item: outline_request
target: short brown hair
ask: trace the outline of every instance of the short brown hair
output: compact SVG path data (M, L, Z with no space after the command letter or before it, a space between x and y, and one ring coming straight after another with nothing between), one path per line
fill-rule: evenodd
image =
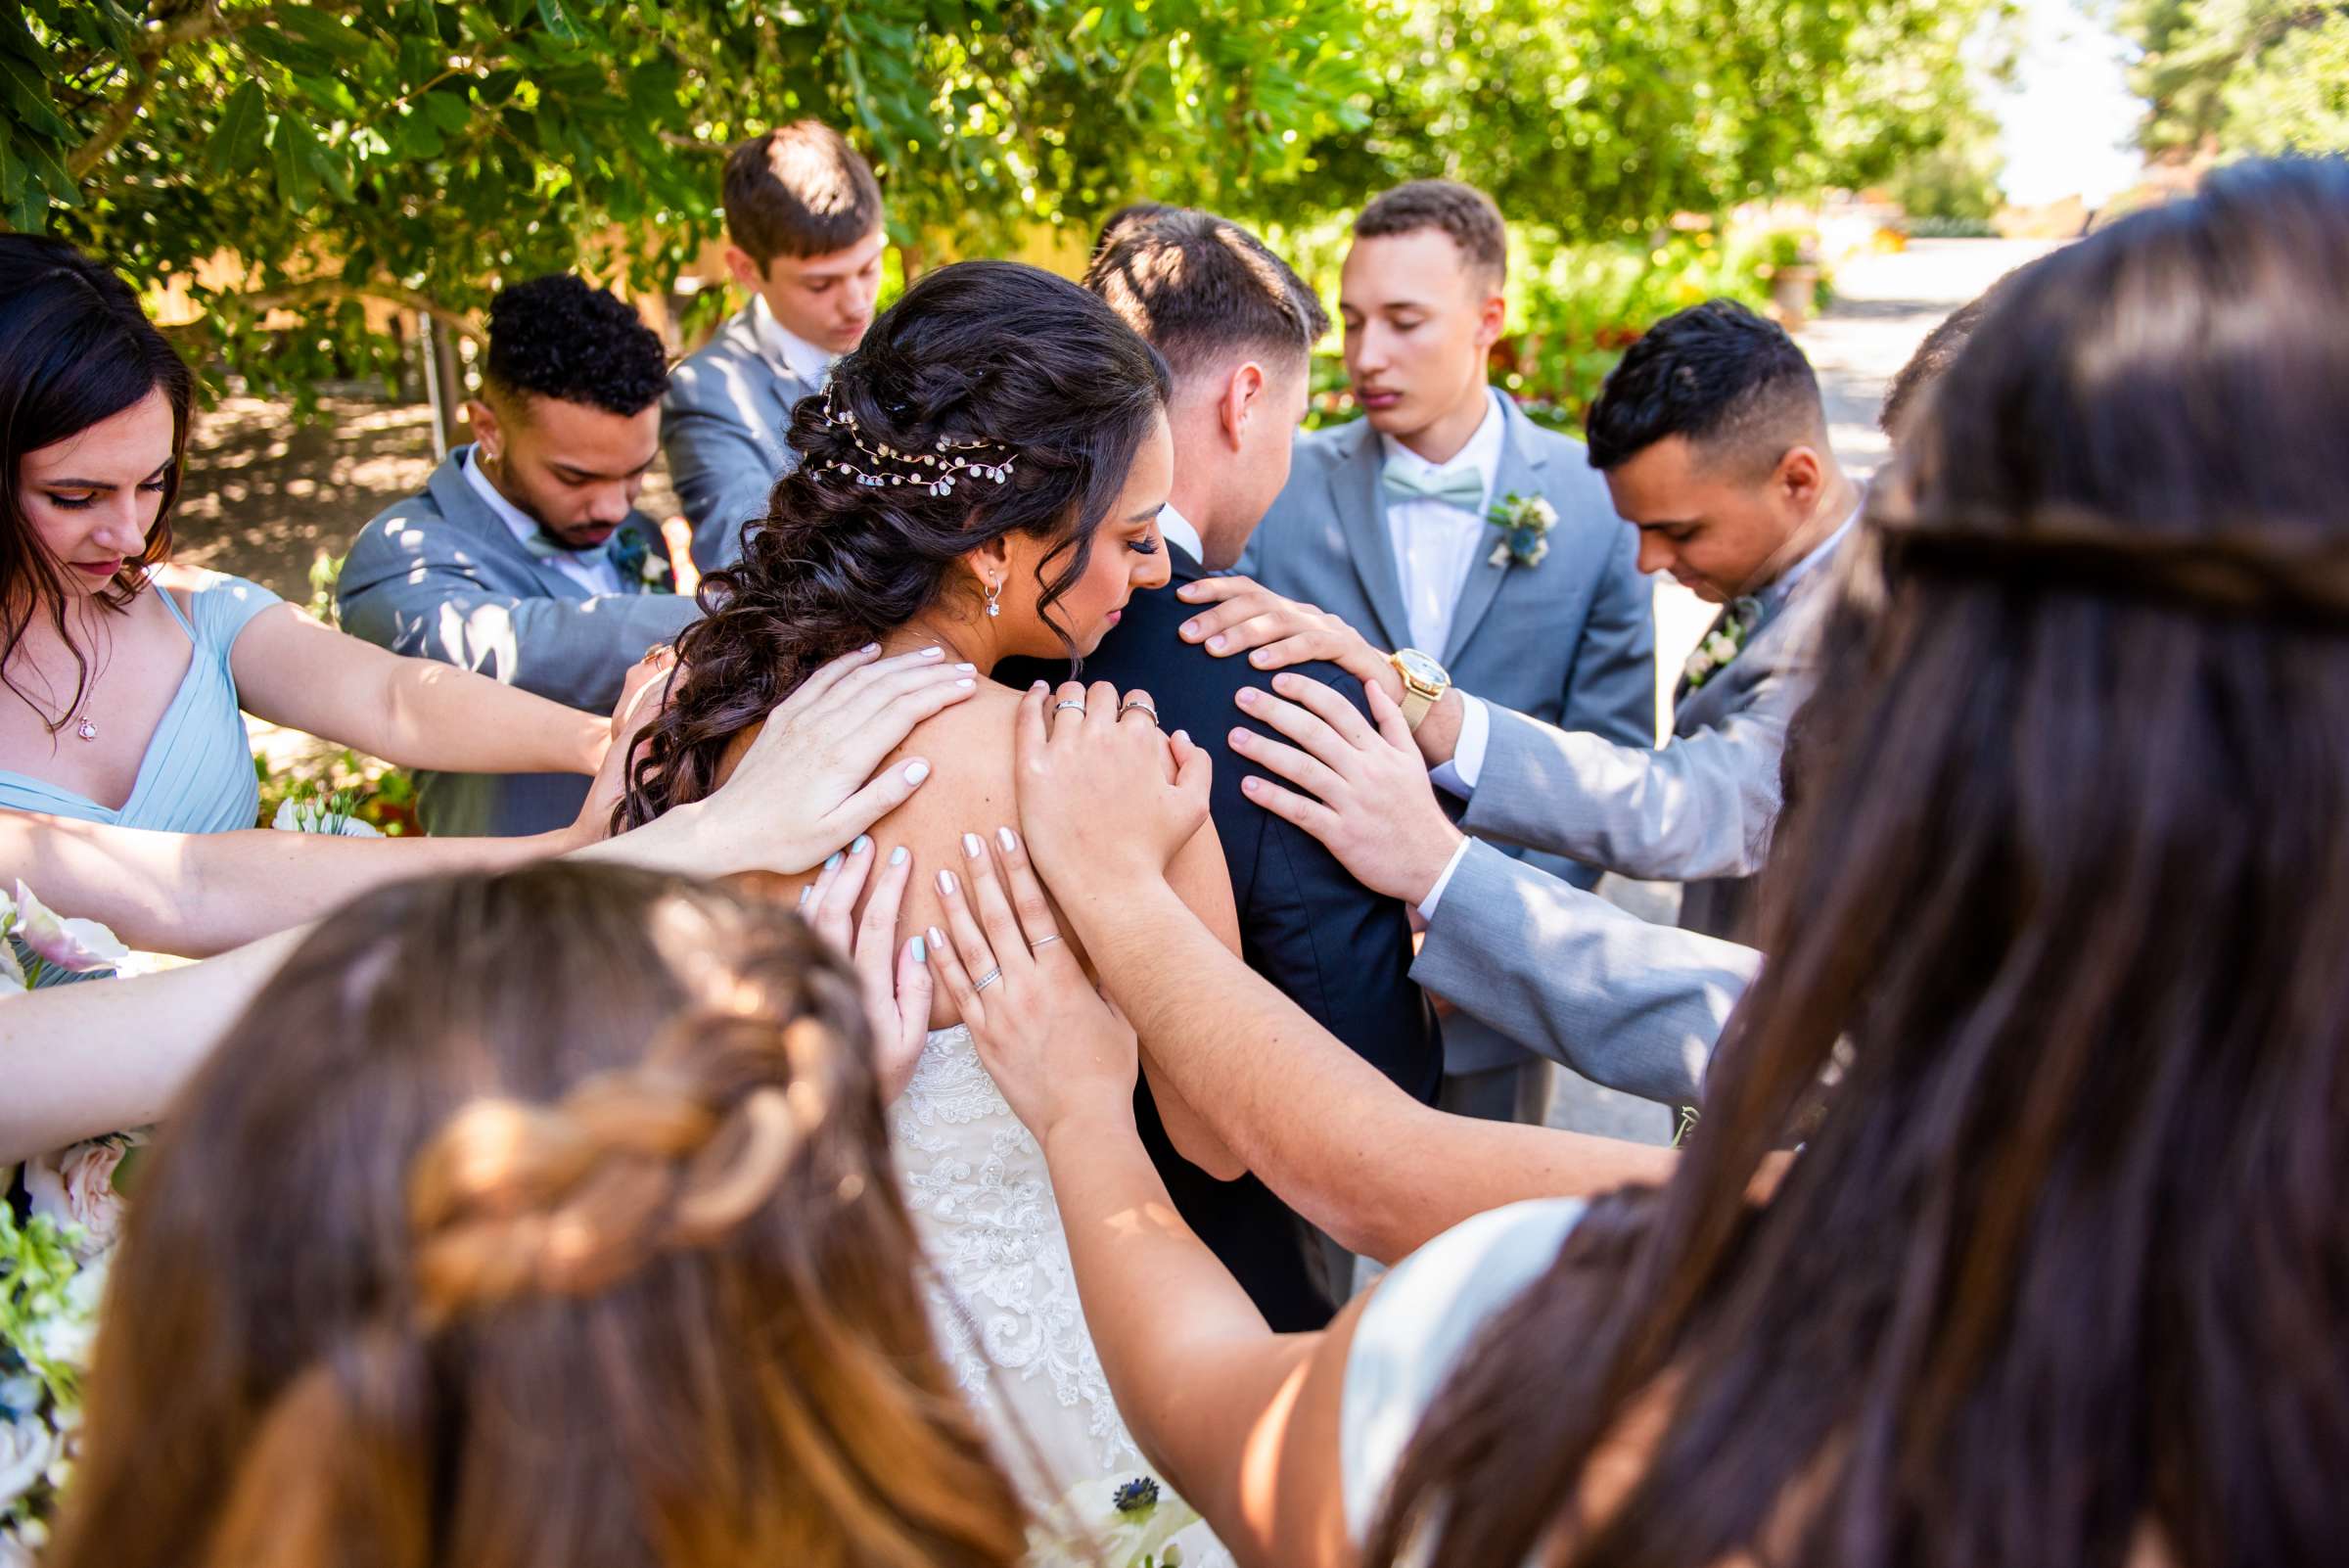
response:
M739 143L727 157L722 187L722 204L731 240L763 269L776 255L807 257L839 252L866 237L881 221L883 209L879 185L869 164L836 130L815 120L801 120Z
M1377 197L1359 213L1352 232L1359 239L1404 235L1425 229L1438 229L1451 239L1471 265L1488 273L1497 289L1505 279L1507 242L1504 222L1493 199L1471 186L1451 180L1430 179L1409 181Z
M1901 429L1911 407L1955 362L2001 286L1997 285L1957 309L1935 326L1890 382L1878 412L1877 426L1898 444Z
M1125 209L1108 224L1082 282L1158 349L1177 378L1185 377L1235 350L1257 349L1304 358L1328 328L1330 318L1308 285L1253 234L1227 219L1193 208Z

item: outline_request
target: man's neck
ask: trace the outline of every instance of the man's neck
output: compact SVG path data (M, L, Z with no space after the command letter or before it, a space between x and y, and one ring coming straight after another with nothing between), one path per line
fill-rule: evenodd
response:
M1456 457L1476 435L1491 407L1492 392L1481 380L1456 405L1419 431L1400 435L1396 438L1403 446L1431 464L1442 465Z
M523 496L518 496L511 487L502 463L494 464L484 461L481 447L477 443L471 453L469 460L473 469L493 491L518 513L544 530L544 526Z
M1859 489L1830 457L1830 482L1821 489L1819 501L1782 546L1772 555L1758 578L1745 592L1760 593L1781 579L1784 575L1806 559L1849 519L1859 503Z
M1256 520L1251 520L1241 530L1227 558L1222 546L1228 530L1213 493L1207 465L1178 463L1168 502L1199 537L1202 564L1212 570L1222 570L1236 562Z

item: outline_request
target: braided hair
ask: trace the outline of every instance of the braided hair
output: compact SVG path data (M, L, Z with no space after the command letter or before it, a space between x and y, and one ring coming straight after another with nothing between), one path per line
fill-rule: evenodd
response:
M938 1357L916 1282L919 1247L893 1176L856 981L778 901L617 867L548 864L504 876L430 880L374 893L312 936L262 992L190 1087L160 1143L115 1267L75 1490L51 1562L124 1568L647 1567L765 1563L1010 1568L1025 1545L1023 1509Z
M728 743L769 712L820 665L908 623L967 582L955 569L966 553L1014 532L1054 541L1036 569L1041 610L1075 659L1075 643L1051 618L1051 607L1085 572L1094 531L1113 506L1170 391L1167 367L1156 351L1098 298L1060 277L1018 263L974 260L928 273L871 326L858 349L835 364L828 392L800 401L788 437L800 461L776 483L765 518L745 528L741 562L703 579L704 617L680 636L673 699L641 737L621 817L631 826L711 792ZM943 486L931 456L944 449L991 453L990 473Z

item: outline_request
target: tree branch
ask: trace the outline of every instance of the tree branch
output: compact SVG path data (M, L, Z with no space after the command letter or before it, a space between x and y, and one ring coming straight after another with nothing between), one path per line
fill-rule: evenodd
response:
M340 278L311 280L278 289L233 293L227 296L256 313L275 308L298 309L307 305L346 300L376 300L426 313L476 344L486 342L483 331L471 315L443 305L418 292L392 285L349 281Z
M205 0L191 9L161 18L161 25L145 36L144 47L127 61L134 77L123 97L112 105L97 131L67 157L68 174L77 183L129 132L155 84L160 64L166 54L185 45L272 23L278 14L276 6L223 13L219 0Z

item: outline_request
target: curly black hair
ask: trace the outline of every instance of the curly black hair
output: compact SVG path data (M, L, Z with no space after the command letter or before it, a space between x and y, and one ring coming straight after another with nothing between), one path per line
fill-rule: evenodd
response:
M800 400L787 438L801 460L776 483L765 517L744 528L740 563L705 576L699 596L706 615L681 634L671 701L639 739L619 819L632 826L711 792L728 743L773 709L821 664L906 623L971 578L955 569L966 552L1012 532L1053 542L1036 570L1043 613L1084 573L1095 530L1113 506L1170 393L1167 362L1103 300L1067 280L1017 262L958 262L926 275L873 324L856 350L835 364L828 393ZM1003 483L860 484L853 472L879 467L866 448L934 453L942 439L1013 455ZM852 428L827 416L828 404L854 421ZM1074 641L1054 625L1075 662Z
M511 394L530 394L596 406L621 415L634 415L664 396L668 381L668 356L662 340L624 301L575 275L558 272L503 288L491 301L484 380L492 389Z

